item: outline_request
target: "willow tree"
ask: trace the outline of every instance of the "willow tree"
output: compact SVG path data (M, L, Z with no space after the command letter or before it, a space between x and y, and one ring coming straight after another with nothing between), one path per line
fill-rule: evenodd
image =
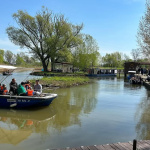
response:
M137 36L137 40L140 47L140 49L142 53L145 57L150 58L150 2L147 0L146 3L146 10L145 14L141 19L139 23L139 27Z
M13 14L13 17L16 22L18 26L17 27L11 26L9 26L6 30L9 38L14 44L18 45L22 48L27 48L31 54L32 54L41 61L44 69L44 71L48 71L48 67L50 60L52 65L51 67L53 71L54 62L62 55L64 56L67 50L68 52L70 48L76 47L80 42L80 38L78 36L83 26L82 24L80 25L74 25L68 22L64 17L64 15L61 15L55 14L51 11L46 8L43 7L41 11L37 13L34 17L28 14L27 12L19 10L17 13Z

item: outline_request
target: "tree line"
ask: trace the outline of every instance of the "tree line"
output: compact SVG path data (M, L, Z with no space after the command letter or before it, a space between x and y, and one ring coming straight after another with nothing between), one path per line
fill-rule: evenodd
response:
M44 71L48 71L48 67L53 71L55 62L68 62L79 68L82 70L84 70L90 67L98 66L111 67L123 67L125 61L147 61L150 53L149 51L150 43L150 30L149 26L150 26L149 20L150 16L150 5L147 0L146 7L147 5L147 10L145 16L141 19L139 27L138 36L138 41L140 48L132 50L131 55L133 56L133 60L125 54L121 53L117 51L113 53L106 55L102 57L99 52L99 48L97 43L95 39L91 35L85 34L81 32L83 28L83 23L75 25L70 22L61 14L55 14L49 9L44 7L39 11L37 12L35 16L31 16L28 12L20 10L12 15L17 24L16 26L9 26L6 31L10 40L16 45L20 46L22 48L28 49L29 55L22 52L15 55L9 50L5 51L0 49L0 63L4 63L19 65L23 66L28 65L40 65L43 67ZM141 54L145 55L143 60L140 56Z

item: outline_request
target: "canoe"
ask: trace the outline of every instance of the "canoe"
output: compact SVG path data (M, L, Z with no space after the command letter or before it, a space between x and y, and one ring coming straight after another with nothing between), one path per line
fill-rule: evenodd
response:
M57 96L57 94L43 93L42 96L24 96L8 95L0 95L0 107L3 108L15 108L19 109L33 107L39 107L46 106L50 105L50 104Z

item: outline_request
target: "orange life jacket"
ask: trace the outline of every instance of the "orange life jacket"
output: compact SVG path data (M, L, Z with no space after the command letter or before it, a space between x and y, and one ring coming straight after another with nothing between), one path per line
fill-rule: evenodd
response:
M1 90L3 90L3 86L1 86Z
M28 97L29 96L33 96L33 90L28 89L27 92Z
M3 95L7 95L6 94L8 91L9 90L4 90L3 93Z

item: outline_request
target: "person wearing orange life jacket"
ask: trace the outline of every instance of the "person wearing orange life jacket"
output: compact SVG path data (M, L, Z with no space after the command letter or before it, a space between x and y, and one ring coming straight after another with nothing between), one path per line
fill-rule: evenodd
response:
M33 96L34 92L32 88L30 86L30 89L27 89L27 95L29 96Z
M8 92L7 88L5 84L3 84L3 91L2 89L3 93L1 94L5 95L9 93Z

